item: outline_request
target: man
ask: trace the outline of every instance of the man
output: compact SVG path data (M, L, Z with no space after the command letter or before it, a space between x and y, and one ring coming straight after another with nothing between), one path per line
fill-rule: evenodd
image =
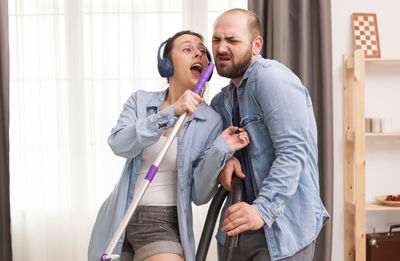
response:
M223 209L217 237L219 257L221 256L226 233L231 237L240 233L233 260L282 260L286 261L305 260L312 260L316 238L329 216L320 199L317 160L317 133L311 100L307 91L296 75L283 65L276 61L263 59L259 54L263 44L260 21L254 13L240 9L232 9L219 16L214 25L212 48L218 74L231 79L230 84L212 99L211 106L222 116L224 128L232 124L244 127L250 135L251 144L229 160L219 175L218 180L226 189L231 190L232 175L236 175L244 179L246 189L247 201L231 205L229 197Z

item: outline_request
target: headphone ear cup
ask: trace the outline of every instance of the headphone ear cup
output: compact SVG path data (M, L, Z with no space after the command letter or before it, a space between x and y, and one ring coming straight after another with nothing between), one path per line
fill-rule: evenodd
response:
M157 65L160 76L164 78L167 78L172 76L174 72L173 66L172 62L169 59L165 58L161 58L161 49L167 42L168 41L163 41L159 47L157 55Z
M167 78L172 76L174 72L173 64L172 63L169 59L163 58L158 61L158 70L161 77Z

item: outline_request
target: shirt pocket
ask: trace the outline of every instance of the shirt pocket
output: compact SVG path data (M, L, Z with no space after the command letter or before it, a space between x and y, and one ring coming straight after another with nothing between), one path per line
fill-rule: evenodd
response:
M253 156L259 156L265 154L273 148L272 144L267 127L263 123L261 116L257 115L249 115L242 118L240 126L244 127L248 133L250 137L250 142L249 146L250 150L250 154Z

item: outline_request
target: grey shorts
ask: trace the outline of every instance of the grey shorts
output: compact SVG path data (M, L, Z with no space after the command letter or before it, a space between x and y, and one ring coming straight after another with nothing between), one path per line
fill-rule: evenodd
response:
M173 253L183 257L183 249L180 242L177 214L177 210L175 206L168 207L150 206L138 206L127 227L126 236L135 253L134 257L134 261L139 261L160 253Z

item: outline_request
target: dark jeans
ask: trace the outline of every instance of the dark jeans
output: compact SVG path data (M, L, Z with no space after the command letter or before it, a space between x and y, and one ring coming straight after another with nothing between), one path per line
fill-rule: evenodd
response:
M265 237L264 233L259 233L251 234L243 233L239 235L238 246L234 250L233 257L232 261L271 261L268 250L268 248ZM281 261L311 261L313 258L315 245L315 241L314 241L303 249L298 252L294 255L280 260ZM218 260L222 261L223 249L223 245L218 242Z

